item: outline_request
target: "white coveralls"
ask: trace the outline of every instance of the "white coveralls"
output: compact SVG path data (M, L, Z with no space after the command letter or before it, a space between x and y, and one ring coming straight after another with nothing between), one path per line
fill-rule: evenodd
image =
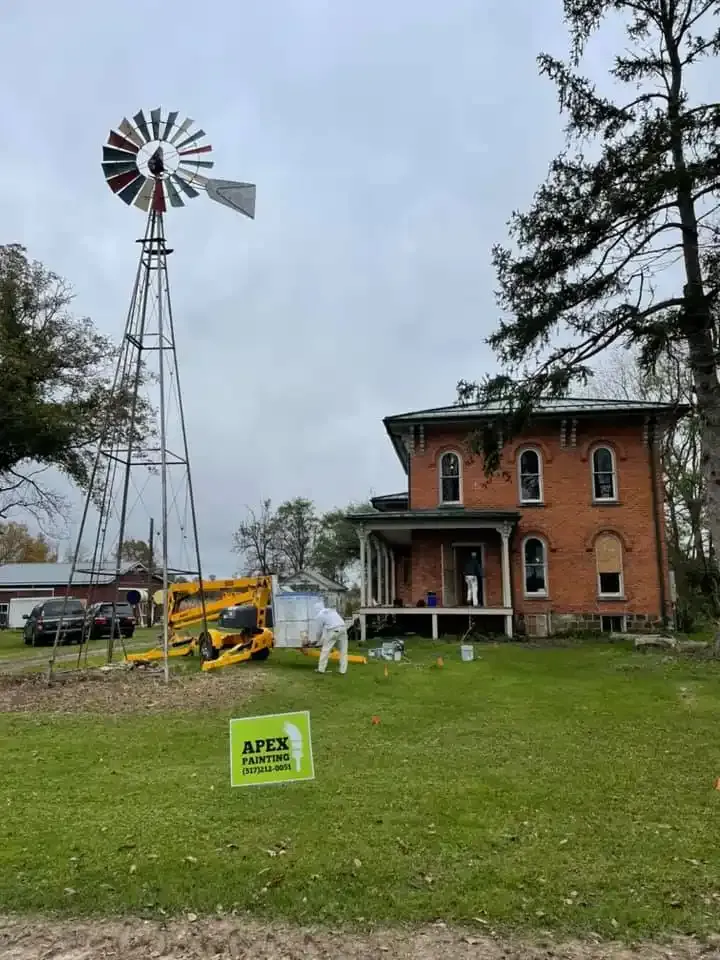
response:
M337 644L340 656L339 667L339 674L346 674L348 662L348 638L345 623L336 610L328 608L322 608L316 615L315 622L316 636L321 639L322 645L317 671L323 674L326 669L329 657L333 647Z
M465 575L466 589L467 596L466 597L466 601L467 605L478 606L478 577L471 575Z

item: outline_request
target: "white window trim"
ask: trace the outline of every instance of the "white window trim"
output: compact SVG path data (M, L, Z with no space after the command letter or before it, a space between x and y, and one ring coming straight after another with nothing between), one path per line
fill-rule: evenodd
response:
M544 504L544 467L543 458L541 450L534 446L530 445L521 448L518 452L517 461L517 477L519 501L522 504ZM523 497L522 480L522 455L527 452L533 452L538 456L539 476L539 499L531 499Z
M589 458L591 474L591 488L592 502L596 504L613 503L617 503L619 498L618 487L618 480L617 459L613 447L606 443L598 443L592 447ZM610 454L612 467L613 485L614 496L610 497L597 497L595 491L595 472L594 457L596 452L602 449L607 450Z
M522 580L523 586L523 595L525 599L547 599L549 595L548 547L547 542L543 537L534 534L530 534L523 539L521 547ZM542 544L543 550L543 561L545 585L545 590L531 593L527 591L526 562L526 544L531 540L537 540Z
M601 591L600 578L600 572L597 570L597 581L598 599L609 599L614 600L621 599L625 599L624 582L624 573L621 569L619 572L619 585L620 589L618 593L604 593Z
M441 452L438 458L438 501L439 505L457 506L463 504L463 463L462 458L459 452L453 449L446 449ZM447 454L451 454L457 457L459 470L458 476L459 500L443 500L443 480L442 465L443 459Z

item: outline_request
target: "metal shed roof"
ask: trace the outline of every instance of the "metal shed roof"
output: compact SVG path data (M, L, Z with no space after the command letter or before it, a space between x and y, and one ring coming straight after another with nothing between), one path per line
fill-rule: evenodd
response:
M71 563L12 563L0 565L0 586L7 587L38 586L54 586L67 584L70 577ZM86 585L92 582L111 583L115 577L115 567L105 567L94 579L88 571L89 565L80 564L73 578L73 584ZM121 575L136 570L146 570L142 563L130 562L121 567Z

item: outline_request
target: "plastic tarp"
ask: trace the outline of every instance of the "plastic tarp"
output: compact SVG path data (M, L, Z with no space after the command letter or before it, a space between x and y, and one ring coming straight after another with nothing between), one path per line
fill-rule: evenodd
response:
M299 648L314 640L313 631L313 622L318 613L324 606L323 595L306 593L278 592L273 597L273 621L274 645L279 648Z

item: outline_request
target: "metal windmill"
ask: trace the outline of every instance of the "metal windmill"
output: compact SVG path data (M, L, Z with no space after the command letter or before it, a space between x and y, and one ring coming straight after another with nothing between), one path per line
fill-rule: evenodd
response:
M176 573L196 575L203 583L195 506L166 260L171 251L166 244L164 218L169 207L181 207L204 191L211 199L254 219L256 190L254 184L209 178L203 171L212 170L211 146L203 142L206 135L202 129L194 130L191 118L178 122L177 110L164 115L160 108L150 111L149 121L142 110L110 132L103 150L102 168L108 186L122 201L148 213L139 260L107 414L96 451L67 586L67 596L79 582L88 587L88 606L102 583L114 578L117 605L131 498L138 488L133 481L137 468L160 477L163 595L166 599L170 578ZM178 519L180 537L195 569L170 568L168 553L170 509L183 494L170 478L177 470L183 475L187 522ZM152 442L140 437L138 427L143 406L141 391L155 381L159 426ZM90 551L92 559L80 561L92 509L98 516ZM168 679L168 603L163 603L164 670ZM49 672L51 676L62 632L62 616L55 635ZM116 624L114 606L107 652L111 661ZM175 427L178 444L169 444L169 427ZM170 399L176 403L175 418L170 412Z

